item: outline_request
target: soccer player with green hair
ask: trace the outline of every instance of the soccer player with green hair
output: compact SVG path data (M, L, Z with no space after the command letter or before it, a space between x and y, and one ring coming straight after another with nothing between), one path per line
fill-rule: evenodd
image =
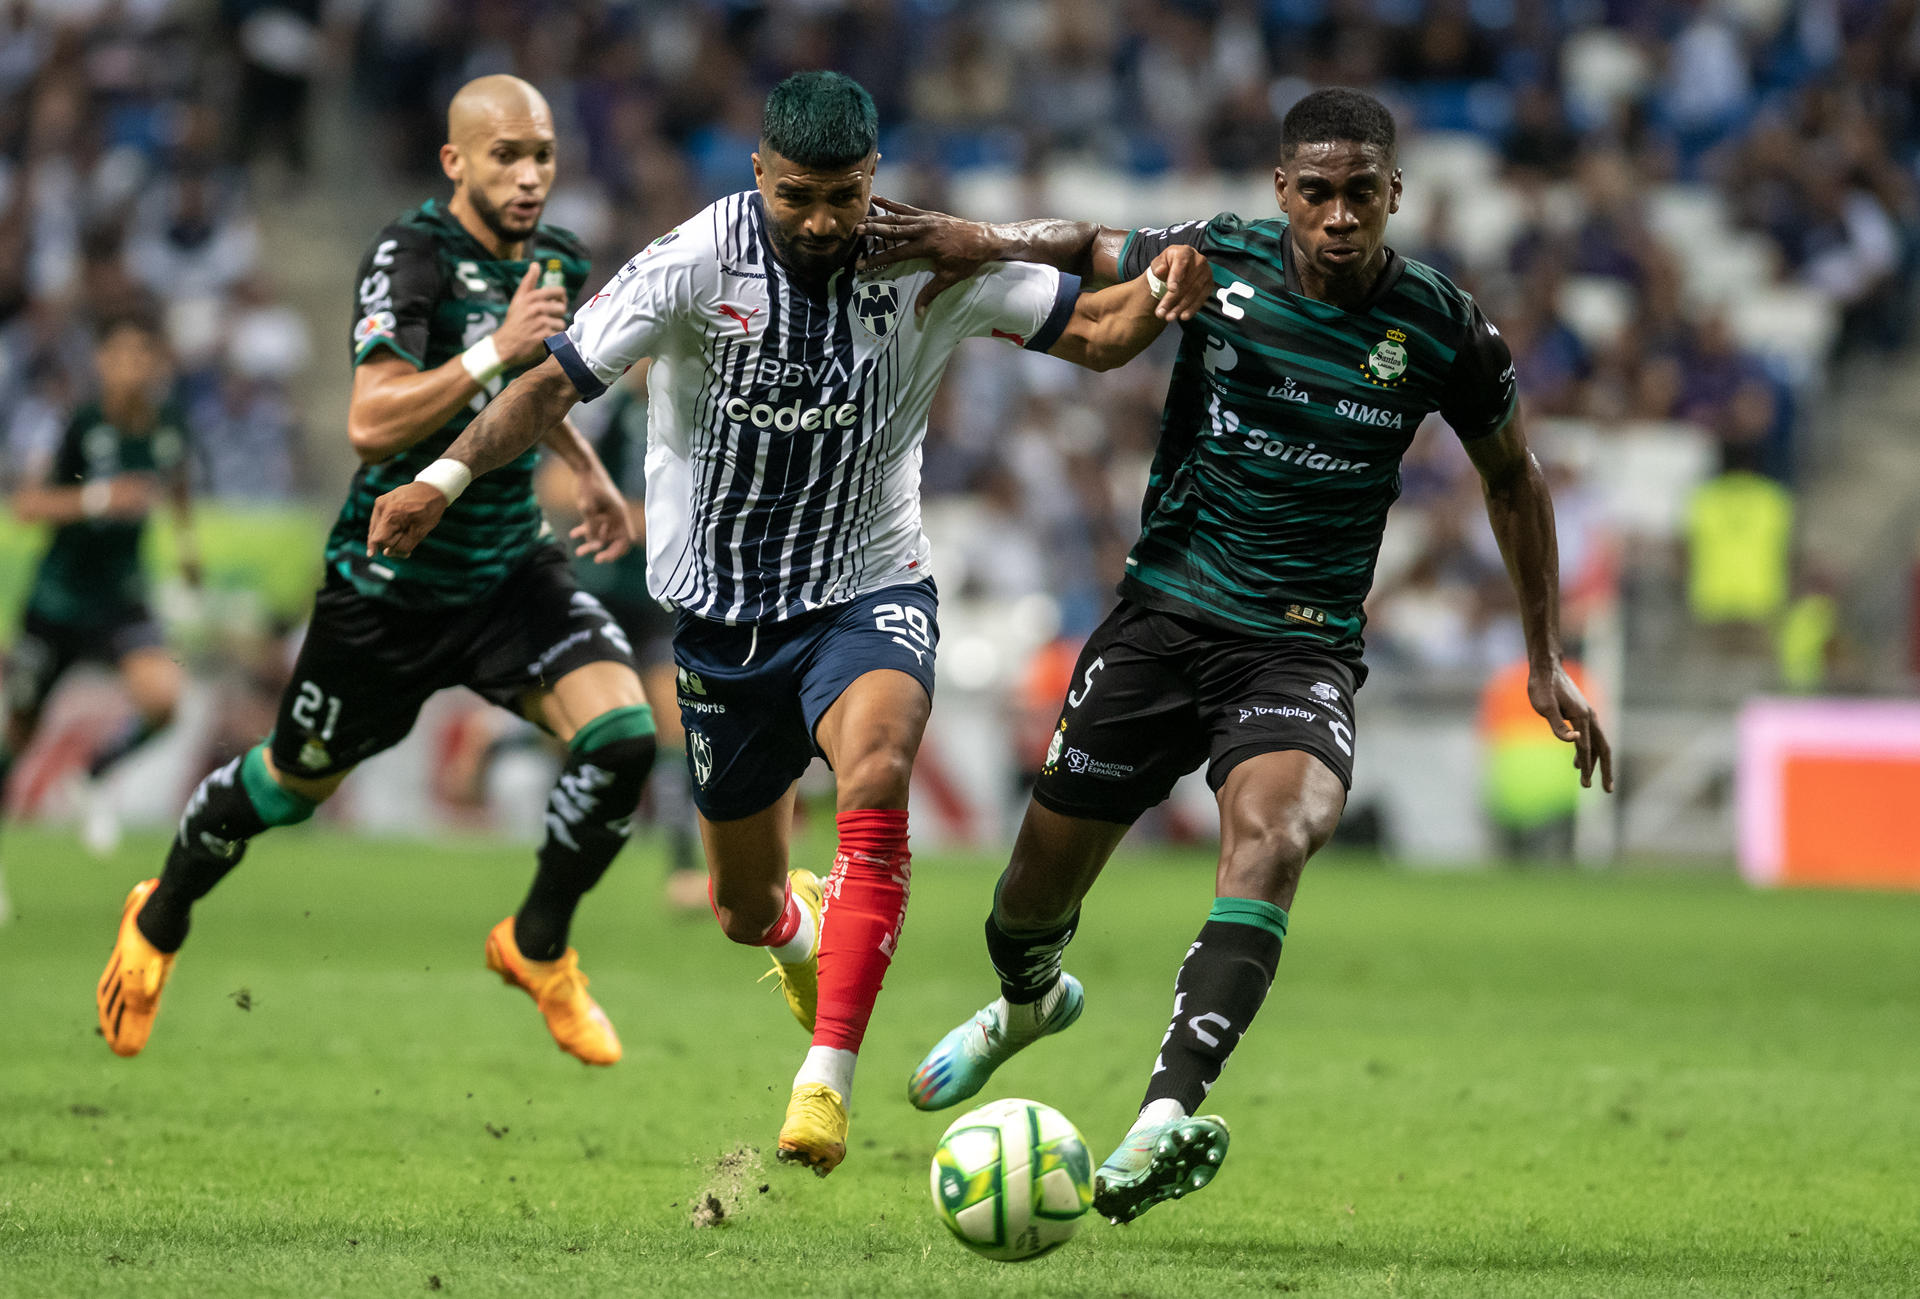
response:
M418 554L457 516L463 483L486 484L579 401L598 398L641 357L648 357L647 578L653 596L675 607L678 693L718 922L730 940L769 950L791 1010L810 1036L778 1140L778 1157L828 1174L844 1159L856 1059L905 919L909 888L908 782L931 706L939 629L931 550L920 521L920 457L932 399L952 350L966 339L991 337L1098 369L1124 363L1199 300L1205 259L1186 246L1158 251L1124 284L1083 296L1077 276L1034 264L988 265L922 315L911 304L936 272L926 263L861 271L856 227L870 215L879 120L868 92L843 74L800 72L777 84L765 104L752 188L720 199L641 251L547 344L552 356L518 380L424 474L378 500L369 540L374 557ZM817 755L835 769L838 851L827 879L788 866L796 780Z
M624 633L571 575L565 550L550 537L533 492L533 450L463 499L439 535L406 560L369 558L365 541L374 499L435 460L516 374L546 354L542 340L564 325L591 269L577 237L539 221L557 166L551 110L535 88L512 76L487 76L466 84L450 103L442 168L455 187L449 201L431 200L381 230L359 269L351 344L353 380L346 432L361 462L325 547L325 581L270 737L205 778L192 796L159 877L138 883L127 897L113 953L96 990L100 1029L114 1052L129 1057L144 1048L194 906L239 863L255 835L309 819L356 765L404 739L431 693L459 685L546 728L568 747L549 801L534 880L521 908L492 928L483 946L488 967L533 998L558 1046L590 1065L612 1065L622 1054L616 1031L590 994L567 935L577 905L619 852L654 755L654 727ZM581 551L611 562L632 543L625 503L591 448L570 424L555 424L542 444L575 472Z
M1126 563L1118 606L1088 641L986 926L986 946L1003 994L936 1044L909 1079L911 1102L930 1111L970 1098L1011 1054L1078 1019L1084 992L1061 965L1085 895L1132 822L1203 762L1221 812L1221 845L1212 906L1178 972L1173 1010L1135 1124L1097 1173L1095 1209L1117 1222L1208 1184L1228 1149L1226 1122L1197 1112L1273 982L1303 865L1333 834L1351 782L1365 602L1404 454L1424 417L1437 410L1456 432L1482 478L1488 514L1518 595L1529 660L1529 699L1558 737L1572 743L1583 782L1612 786L1610 749L1591 708L1561 666L1555 534L1547 487L1526 444L1509 350L1473 300L1436 271L1385 246L1386 224L1402 193L1393 117L1374 97L1330 88L1306 96L1286 115L1275 185L1281 216L1249 221L1229 213L1164 229L1121 230L1052 220L988 227L895 205L862 229L891 243L866 264L928 258L940 269L922 303L987 260L1035 260L1100 280L1126 279L1167 247L1190 245L1207 255L1215 288L1206 308L1185 325L1143 509L1143 529Z

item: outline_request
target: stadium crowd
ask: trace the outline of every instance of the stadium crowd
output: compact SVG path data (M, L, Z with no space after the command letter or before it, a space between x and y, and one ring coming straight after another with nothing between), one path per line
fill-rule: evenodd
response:
M272 268L300 251L272 226L278 197L333 188L344 225L443 186L435 163L450 91L473 76L512 71L539 85L555 108L565 157L547 219L582 233L605 270L711 198L742 187L766 88L795 68L834 66L871 88L883 122L883 193L967 214L970 178L1000 176L1028 214L1125 219L1099 210L1046 210L1046 177L1097 174L1129 186L1259 180L1275 158L1282 114L1313 85L1357 84L1383 95L1402 123L1409 198L1389 240L1473 290L1513 347L1529 423L1556 490L1570 632L1622 591L1656 589L1694 621L1747 629L1718 646L1772 659L1771 635L1820 576L1793 548L1794 514L1812 413L1850 356L1908 347L1920 239L1920 4L1913 0L1000 0L610 0L588 5L491 0L16 1L0 13L0 431L10 480L38 472L67 412L87 389L88 324L142 304L163 313L193 429L196 485L213 496L335 502L340 486L308 449L340 434L302 419L294 384L344 333L345 298L289 303ZM1095 378L1006 348L963 350L936 410L924 464L928 497L957 528L936 529L949 596L1048 597L1069 640L1099 620L1134 532L1171 344L1121 372ZM1480 677L1519 652L1510 591L1458 443L1431 422L1411 451L1370 610L1373 662ZM353 137L349 176L313 145L327 134ZM1769 570L1759 583L1712 583L1731 557Z
M887 185L926 205L951 204L957 178L986 168L1033 178L1064 165L1097 167L1148 184L1168 176L1262 173L1272 163L1284 110L1313 84L1348 83L1378 90L1448 166L1409 170L1410 203L1393 237L1473 290L1508 334L1529 411L1556 466L1568 584L1577 593L1615 578L1619 548L1604 492L1584 481L1594 430L1675 429L1690 442L1696 479L1726 468L1780 485L1768 499L1791 515L1797 435L1833 364L1854 349L1897 349L1908 340L1920 206L1920 8L1908 0L950 0L606 4L593 7L371 3L357 28L355 85L396 172L425 175L448 86L485 71L511 70L542 84L579 146L552 210L600 249L641 246L698 204L740 186L763 88L788 70L832 65L875 93L884 127ZM1158 367L1092 380L982 349L958 362L926 468L931 495L965 493L980 520L955 549L970 587L1000 597L1047 591L1061 601L1066 627L1097 620L1131 529L1155 430ZM1385 556L1371 641L1386 661L1485 668L1517 647L1504 582L1486 529L1473 527L1473 475L1458 448L1424 430L1408 469L1399 533ZM1795 335L1777 325L1781 300L1815 324ZM1684 517L1660 521L1667 543L1686 532Z

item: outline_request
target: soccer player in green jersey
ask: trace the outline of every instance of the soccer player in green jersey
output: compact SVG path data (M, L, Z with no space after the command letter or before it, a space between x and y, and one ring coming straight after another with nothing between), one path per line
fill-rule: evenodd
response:
M88 774L96 780L171 721L182 687L182 668L167 650L151 610L140 552L148 516L163 499L172 501L188 580L198 578L190 528L186 420L165 394L169 377L168 353L154 321L126 314L102 322L94 355L99 395L73 410L44 480L16 491L11 504L17 518L54 525L52 538L36 572L5 676L5 737L0 743L0 791L16 758L35 736L45 704L66 672L83 661L102 662L115 668L134 710L131 719L89 760ZM82 837L98 853L110 852L118 829L99 807L88 807Z
M1061 966L1084 896L1132 822L1203 761L1222 816L1215 901L1178 973L1174 1008L1134 1127L1097 1172L1095 1209L1118 1222L1207 1184L1227 1151L1226 1123L1196 1112L1271 987L1303 865L1333 834L1351 778L1363 611L1401 459L1422 419L1436 410L1452 425L1482 477L1488 514L1520 600L1534 708L1574 751L1583 782L1612 786L1610 749L1591 708L1561 667L1554 523L1547 487L1525 441L1509 350L1472 299L1437 272L1386 247L1385 228L1402 190L1392 115L1369 94L1334 88L1307 95L1286 115L1275 185L1281 216L1250 221L1231 215L1133 233L1057 220L984 227L898 206L862 229L894 243L869 264L931 257L951 283L985 260L1038 260L1106 282L1134 276L1163 248L1187 243L1207 255L1216 289L1208 307L1184 326L1137 540L1120 586L1121 602L1088 642L985 929L1003 995L939 1042L909 1079L910 1100L930 1110L969 1098L1011 1054L1079 1017L1083 989Z
M325 547L325 580L271 736L203 781L191 799L160 877L134 886L97 996L101 1030L115 1053L132 1056L144 1046L194 905L240 861L250 838L271 827L305 821L356 765L402 740L429 694L458 684L543 726L569 747L549 802L535 880L519 912L495 925L485 944L487 966L533 997L558 1045L588 1064L611 1064L621 1056L617 1034L586 988L567 935L576 906L621 848L654 752L654 729L624 633L573 579L565 551L551 539L533 494L534 449L466 494L431 541L405 560L367 558L366 534L374 499L436 459L513 376L545 355L544 338L564 327L591 268L576 237L539 221L555 173L555 137L548 105L530 84L494 75L466 84L451 102L441 165L455 186L449 202L430 201L382 230L359 270L347 434L362 462ZM575 471L581 550L611 562L632 543L625 503L591 448L569 423L556 423L541 442Z

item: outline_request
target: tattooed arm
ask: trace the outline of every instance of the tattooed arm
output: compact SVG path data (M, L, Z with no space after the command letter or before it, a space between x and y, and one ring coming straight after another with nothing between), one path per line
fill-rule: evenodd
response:
M440 461L458 461L474 478L511 462L537 443L549 439L578 399L578 392L555 358L551 357L507 386L455 440ZM450 497L435 483L415 480L377 499L369 528L368 555L406 558L436 525L450 504Z

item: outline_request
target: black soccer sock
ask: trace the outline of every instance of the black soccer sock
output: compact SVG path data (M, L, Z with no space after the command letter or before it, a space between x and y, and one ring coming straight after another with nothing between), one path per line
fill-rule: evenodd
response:
M643 704L612 709L589 722L577 732L548 802L536 876L514 923L514 941L524 958L537 961L556 960L566 952L570 924L581 897L598 882L631 832L631 822L656 753L652 712Z
M996 885L995 902L985 925L986 942L990 959L1001 981L1003 998L1011 1005L1030 1004L1040 1000L1054 985L1061 973L1063 952L1074 934L1080 915L1078 906L1063 922L1036 930L1019 930L1008 927L1001 920L999 903L1000 885Z
M191 908L243 859L249 839L271 827L300 823L312 817L317 804L279 785L266 770L264 742L210 774L196 789L184 813L159 882L135 921L146 939L163 952L177 951L189 933Z
M91 758L88 767L89 776L97 779L107 770L137 749L161 729L142 715L137 715L122 727L118 734Z
M1271 903L1245 899L1218 898L1179 970L1173 1014L1141 1106L1163 1099L1176 1100L1189 1115L1196 1112L1221 1072L1225 1062L1256 1015L1274 979L1287 927L1287 912Z

